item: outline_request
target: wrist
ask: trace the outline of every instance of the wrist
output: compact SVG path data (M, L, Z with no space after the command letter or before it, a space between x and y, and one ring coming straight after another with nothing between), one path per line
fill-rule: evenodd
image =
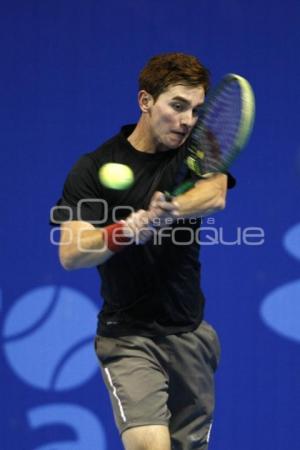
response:
M125 230L125 223L122 221L111 224L102 229L104 242L108 250L114 253L121 251L124 247L130 243L132 239L127 235L126 237Z

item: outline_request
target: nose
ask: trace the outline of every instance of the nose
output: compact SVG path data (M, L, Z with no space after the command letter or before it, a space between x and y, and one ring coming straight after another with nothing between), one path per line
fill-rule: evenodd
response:
M188 128L192 128L195 124L197 120L197 117L194 115L192 110L188 110L183 113L181 117L181 125Z

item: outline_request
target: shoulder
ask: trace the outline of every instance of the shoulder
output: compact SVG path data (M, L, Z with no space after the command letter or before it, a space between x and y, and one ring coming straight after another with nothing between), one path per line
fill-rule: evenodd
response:
M98 171L99 167L107 162L111 161L113 151L118 145L119 137L119 133L98 146L95 150L93 150L81 155L74 164L70 170L70 174L73 174L81 172L88 172L93 173Z
M121 128L119 132L107 140L98 147L93 151L86 154L85 156L89 158L97 164L98 166L108 162L114 161L118 156L119 151L123 153L129 145L127 139L127 138L131 133L136 125L132 125L126 125Z

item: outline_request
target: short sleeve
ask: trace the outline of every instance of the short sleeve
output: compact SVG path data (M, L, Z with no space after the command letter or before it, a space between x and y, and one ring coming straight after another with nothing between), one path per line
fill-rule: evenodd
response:
M98 180L96 163L86 154L76 163L67 176L64 186L62 196L51 210L50 224L55 225L60 224L63 222L73 220L80 220L89 222L97 226L103 225L104 205L104 201L101 197L101 186Z
M236 179L232 174L228 172L225 172L223 173L227 175L227 188L230 189L234 188L236 185ZM183 181L188 180L190 180L196 183L199 179L195 173L189 170L187 172L187 176L185 177Z
M228 189L234 188L236 184L236 178L232 176L232 174L228 172L226 172L227 178L227 185Z

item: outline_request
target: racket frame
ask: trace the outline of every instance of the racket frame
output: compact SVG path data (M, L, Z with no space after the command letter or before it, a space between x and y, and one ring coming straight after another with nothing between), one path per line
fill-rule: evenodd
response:
M241 115L239 129L231 148L230 155L218 168L218 170L213 170L209 173L225 173L240 152L246 145L251 133L253 127L255 115L255 97L250 83L243 77L233 73L229 73L223 77L219 84L214 88L208 96L207 100L204 104L203 109L199 118L199 124L195 124L195 129L192 133L189 139L191 143L187 143L187 156L184 162L189 168L193 172L196 174L199 179L205 178L205 173L200 174L196 169L197 165L196 159L197 145L195 138L193 141L193 136L201 126L202 119L205 115L215 97L223 90L225 85L233 81L239 84L241 92ZM166 193L169 198L183 193L192 188L195 182L188 181L182 183L174 189L172 194Z

